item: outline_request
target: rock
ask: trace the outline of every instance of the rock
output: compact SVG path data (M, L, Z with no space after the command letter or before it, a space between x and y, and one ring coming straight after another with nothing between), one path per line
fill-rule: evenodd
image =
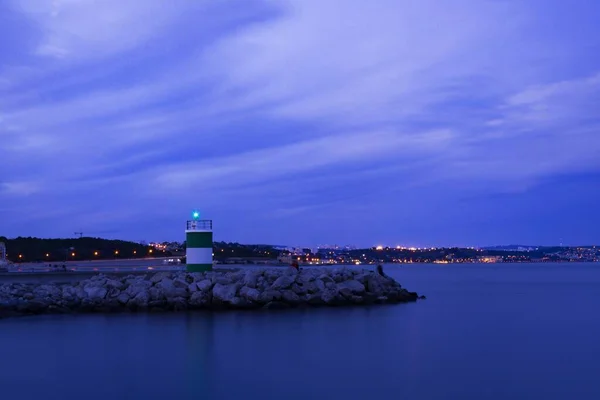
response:
M350 290L352 294L360 294L365 293L366 289L364 285L358 281L354 280L348 280L337 284L337 286L339 290L344 289L348 289Z
M173 280L173 286L177 288L182 288L186 289L189 287L189 283L184 279L186 278L181 278Z
M370 275L372 276L367 277L366 282L366 288L369 292L378 294L379 293L383 293L384 291L384 287L382 283L382 281L380 277L374 274Z
M150 298L147 292L143 291L141 291L132 299L128 302L129 305L133 305L138 307L140 308L144 308L148 306L148 302L150 301Z
M156 287L159 288L167 299L173 299L179 297L184 297L184 298L188 296L187 283L185 287L177 287L183 285L180 283L176 287L175 281L169 278L165 278L157 284Z
M308 283L313 281L317 278L314 274L302 271L296 278L296 282L300 283L304 285L308 284Z
M194 282L192 283L190 283L187 288L190 293L192 293L198 291L198 288L196 283Z
M172 277L172 273L168 272L157 272L150 278L150 282L153 283L157 283L161 281L166 278L170 278L169 279Z
M55 297L61 295L61 291L57 286L51 285L41 285L35 289L35 295L38 297ZM19 294L22 296L27 292L25 292L22 287Z
M295 283L294 283L291 288L291 290L295 293L300 296L307 294L308 292L307 288L303 285Z
M119 291L125 288L125 284L120 281L111 279L108 279L105 284L105 285L109 290L112 289L118 289Z
M269 289L274 290L278 290L290 288L293 283L295 282L296 276L294 275L283 275L276 279Z
M171 307L172 307L174 311L183 311L188 309L188 304L189 304L186 298L180 297L176 297L168 301Z
M211 280L210 279L206 279L196 283L198 290L206 292L211 290L213 285Z
M336 291L327 289L326 290L322 292L321 297L322 301L326 304L334 304L338 293Z
M193 293L192 294L189 300L189 304L194 307L204 307L210 304L211 299L210 298L209 294L206 292L201 291L197 291Z
M215 285L218 284L224 285L224 286L232 284L233 282L229 276L225 275L226 276L219 275L214 277L213 277L212 281Z
M142 292L146 292L146 290L153 284L149 281L141 280L135 280L130 282L130 284L125 291L131 298L134 298L138 293Z
M297 295L297 294L290 290L286 290L281 292L282 298L284 302L288 304L295 305L299 304L301 301L300 296Z
M262 271L247 271L244 276L242 280L242 284L250 288L256 288L256 286L258 282L258 278L262 275Z
M258 302L260 297L260 293L257 289L246 286L245 286L241 288L239 293L242 298L249 300L253 302Z
M259 302L264 304L277 300L281 299L281 294L279 291L273 290L267 290L259 294Z
M253 307L254 303L244 298L238 297L234 297L230 303L230 305L236 308L249 308Z
M84 290L88 298L95 301L97 300L101 300L105 298L108 291L105 287L88 286L84 288Z
M213 287L212 293L213 297L213 302L216 300L220 302L231 303L233 299L237 294L238 286L237 284L229 284L225 285L218 283Z
M117 297L117 299L119 303L124 305L128 303L130 299L130 297L127 293L123 292Z
M150 297L151 301L160 301L165 299L165 297L163 292L160 288L156 287L151 287L148 289L148 293Z

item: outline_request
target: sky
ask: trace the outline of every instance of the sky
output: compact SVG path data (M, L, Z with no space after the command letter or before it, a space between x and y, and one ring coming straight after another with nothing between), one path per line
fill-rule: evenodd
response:
M215 240L309 246L323 244L439 246L480 246L502 244L574 245L600 244L600 3L596 0L257 0L7 0L0 2L0 236L72 237L76 234L141 241L184 240L185 223L194 209L213 221Z

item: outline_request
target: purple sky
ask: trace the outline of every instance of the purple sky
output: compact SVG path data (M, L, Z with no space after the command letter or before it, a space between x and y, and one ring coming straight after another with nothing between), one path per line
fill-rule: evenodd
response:
M214 222L216 240L297 245L328 243L366 245L452 245L600 243L600 5L597 0L324 0L197 0L5 0L0 7L0 236L72 237L76 230L88 235L138 240L183 240L185 221L195 207Z

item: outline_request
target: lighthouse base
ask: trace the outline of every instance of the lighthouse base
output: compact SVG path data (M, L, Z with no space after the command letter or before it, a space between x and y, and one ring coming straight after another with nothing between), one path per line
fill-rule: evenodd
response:
M213 267L212 263L208 264L186 264L186 268L187 272L202 272L211 271Z

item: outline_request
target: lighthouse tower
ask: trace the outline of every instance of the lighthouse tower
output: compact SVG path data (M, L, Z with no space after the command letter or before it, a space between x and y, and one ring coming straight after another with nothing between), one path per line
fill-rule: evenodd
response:
M188 272L199 272L212 270L213 264L213 239L212 220L201 220L198 210L192 213L192 219L187 221L186 232L186 268Z

